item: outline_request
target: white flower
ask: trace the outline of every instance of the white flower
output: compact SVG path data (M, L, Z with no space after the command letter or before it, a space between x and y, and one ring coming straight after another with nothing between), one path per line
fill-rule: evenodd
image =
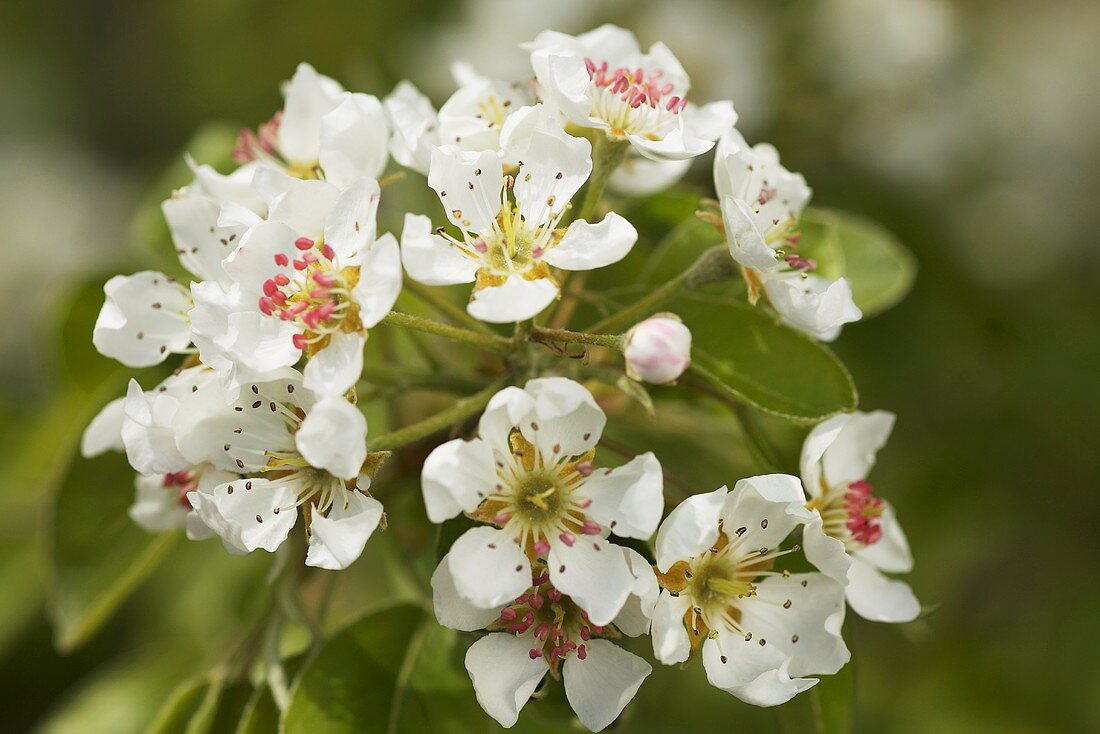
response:
M583 607L596 625L608 624L621 612L635 580L618 547L608 542L608 534L644 539L652 536L661 516L663 481L660 464L650 452L614 469L594 469L591 461L607 417L582 385L561 377L532 379L523 390L511 386L494 395L480 421L478 439L454 440L437 447L423 464L422 487L429 519L438 523L464 512L490 525L473 528L456 540L449 553L449 567L460 595L474 605L489 608L519 596L530 583L532 562L544 559L552 584Z
M305 369L306 386L315 391L342 395L358 381L362 368L362 352L367 330L383 319L397 298L401 284L400 254L395 239L387 234L375 241L375 218L380 192L376 180L363 177L342 192L326 182L297 180L270 170L258 172L253 183L268 199L268 218L253 222L224 266L233 284L227 289L210 282L192 285L195 308L191 315L194 338L204 363L218 371L230 386L262 378L297 363L304 353L310 359Z
M180 407L195 393L216 380L215 372L200 366L184 370L169 377L151 391L143 391L136 380L131 379L123 405L124 416L120 426L121 438L130 464L138 472L144 474L161 474L187 471L193 464L178 451L176 439L176 422L184 417Z
M657 42L644 54L630 32L612 25L605 25L576 37L547 30L523 48L531 51L531 61L544 100L577 126L603 130L612 140L628 140L638 153L653 160L682 160L702 154L713 147L714 138L700 137L699 128L686 121L698 112L687 108L686 95L689 88L689 79L677 59L665 45Z
M218 382L199 391L187 408L182 424L177 423L177 443L182 454L195 464L209 463L238 477L212 487L199 486L187 495L197 514L232 553L247 553L259 549L274 551L284 541L297 521L299 507L306 505L309 542L306 565L334 569L344 568L357 558L382 517L382 505L365 493L371 481L362 471L367 455L365 444L367 425L362 413L341 396L315 396L303 387L301 374L287 368L276 380L247 384L232 402Z
M765 706L781 704L818 682L809 675L834 673L848 661L849 654L840 633L844 615L844 588L824 573L790 573L776 568L775 561L798 550L797 546L783 551L784 540L800 525L805 536L821 531L813 526L814 514L806 510L801 487L796 477L776 474L740 480L731 493L724 487L711 493L692 496L675 508L661 525L656 542L658 576L663 587L654 611L652 632L655 657L667 664L682 663L701 645L704 668L711 684L749 703Z
M809 506L818 516L825 535L815 535L805 542L807 558L846 585L847 601L859 615L868 619L887 622L904 622L914 620L920 613L920 604L906 583L890 578L883 573L906 573L912 570L913 562L907 540L889 504L876 496L866 478L874 464L876 452L885 444L893 427L895 415L882 411L838 415L817 425L806 438L801 455L802 480L810 501ZM850 567L843 557L845 553L850 557Z
M389 146L390 154L398 163L426 175L431 161L431 150L441 142L438 115L430 100L409 81L403 79L382 102L392 130Z
M363 177L378 178L386 166L389 126L381 102L372 95L346 92L338 82L317 73L310 64L302 63L297 68L295 75L284 87L285 106L257 135L248 130L242 131L233 157L240 163L256 161L264 166L275 168L297 178L310 179L322 178L340 189L348 188Z
M716 191L719 196L728 245L733 259L743 267L754 298L761 288L784 321L822 341L831 341L838 336L843 324L858 321L863 315L852 299L850 287L845 279L830 281L812 273L817 263L796 253L799 244L798 221L812 193L802 176L783 167L774 146L762 144L750 147L736 130L731 128L721 138L715 158L714 173Z
M525 320L543 311L558 295L558 286L550 272L550 266L571 270L590 270L619 261L632 249L638 234L624 218L611 212L598 225L575 219L565 230L557 227L569 207L569 202L591 172L590 144L585 140L539 128L531 133L528 149L515 178L504 176L501 160L496 152L468 153L448 147L434 149L428 183L437 192L451 223L461 231L461 237L451 237L441 228L434 231L428 217L408 214L402 236L402 258L409 276L429 286L477 282L467 311L480 320L501 323Z
M516 723L519 713L546 674L563 680L567 699L583 725L592 731L599 731L612 724L652 670L645 661L613 644L605 637L617 637L619 632L632 636L646 633L658 592L656 580L648 562L632 549L611 547L608 552L621 554L635 578L628 605L613 621L603 625L594 624L579 603L556 588L543 566L535 567L536 578L527 578L528 587L513 600L485 609L470 604L458 592L448 556L441 561L432 578L433 600L438 620L446 626L465 631L487 629L492 633L472 643L464 662L472 679L479 704L499 723L508 729Z
M680 377L690 364L691 331L674 314L658 314L635 325L627 334L624 341L624 354L628 375L633 379L658 384L671 383Z

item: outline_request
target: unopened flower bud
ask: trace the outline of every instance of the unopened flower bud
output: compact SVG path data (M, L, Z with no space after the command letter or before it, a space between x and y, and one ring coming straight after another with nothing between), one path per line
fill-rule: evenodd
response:
M656 384L667 384L679 378L690 364L691 336L689 329L674 314L658 314L635 325L626 335L624 352L628 375L633 379Z

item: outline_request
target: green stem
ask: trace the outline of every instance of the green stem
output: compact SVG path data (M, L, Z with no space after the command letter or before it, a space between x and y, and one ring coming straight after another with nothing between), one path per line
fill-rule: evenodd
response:
M575 219L587 220L597 212L599 203L611 175L623 160L629 147L629 142L625 140L610 140L603 131L596 131L592 152L593 167L582 202Z
M643 298L588 328L584 331L597 333L606 332L625 327L653 314L662 306L685 290L696 288L708 284L727 280L734 276L737 270L726 245L716 245L702 253L692 265Z
M578 332L562 329L535 327L529 336L530 340L537 343L576 343L609 348L621 351L623 347L623 339L621 335L597 334Z
M484 323L471 316L468 312L448 299L435 289L408 278L404 280L403 288L411 293L422 302L436 310L439 314L456 324L460 324L477 331L489 334L493 333L491 328Z
M494 334L483 334L464 328L447 325L430 319L395 311L391 311L383 320L383 322L422 332L444 337L463 342L503 354L509 353L512 348L512 341Z
M492 397L503 385L503 381L497 381L480 392L457 401L452 407L418 422L368 441L370 451L391 451L428 437L453 426L482 411Z

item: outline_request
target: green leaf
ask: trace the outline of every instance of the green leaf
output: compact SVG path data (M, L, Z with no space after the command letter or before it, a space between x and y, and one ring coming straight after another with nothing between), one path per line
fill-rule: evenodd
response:
M127 511L132 501L135 474L122 455L112 453L91 459L77 458L71 463L58 491L46 533L48 581L48 610L54 626L56 647L66 653L79 646L103 625L178 539L180 534L149 535L130 520Z
M470 684L458 660L458 633L437 625L431 613L412 605L400 605L366 615L329 639L300 675L291 692L291 699L283 721L283 734L352 734L441 732L459 734L484 728L486 719L476 703Z
M836 210L812 208L804 212L801 223L802 239L799 251L818 260L820 274L826 277L846 276L850 283L855 301L867 318L887 310L904 298L911 288L917 271L916 261L912 254L895 236L880 225L862 216Z
M203 706L211 689L211 681L206 677L199 677L182 682L172 693L157 714L154 720L146 730L146 734L185 734L190 723Z
M858 402L856 388L846 368L828 349L807 336L779 323L768 313L736 299L690 293L672 303L668 309L682 318L693 334L691 374L707 383L721 395L774 415L799 423L814 423L836 413L854 409Z
M712 225L699 219L692 213L669 232L649 257L642 271L641 282L647 285L660 285L676 275L686 270L705 252L715 245L723 242L723 235Z

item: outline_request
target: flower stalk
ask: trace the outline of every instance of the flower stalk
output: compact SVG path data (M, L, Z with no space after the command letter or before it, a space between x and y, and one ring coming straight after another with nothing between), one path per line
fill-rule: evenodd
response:
M370 451L392 451L428 437L447 429L481 412L501 386L501 381L495 381L490 386L475 394L459 400L451 407L425 419L368 441Z
M479 333L468 329L448 325L429 319L397 311L391 311L382 321L386 323L471 344L475 346L500 353L509 353L512 348L512 341L508 339L492 334Z

